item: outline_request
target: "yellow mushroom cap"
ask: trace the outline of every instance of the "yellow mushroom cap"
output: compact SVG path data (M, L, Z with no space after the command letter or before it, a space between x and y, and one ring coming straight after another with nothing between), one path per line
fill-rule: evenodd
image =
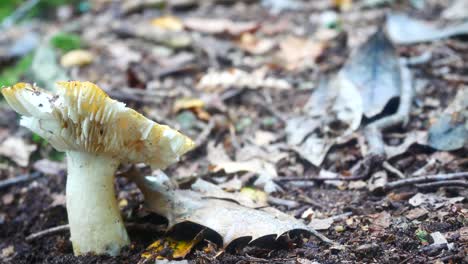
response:
M11 87L2 89L2 93L6 100L14 110L23 115L20 124L28 128L48 140L54 148L60 151L69 151L69 150L104 154L120 160L125 163L145 163L157 168L164 168L178 160L180 156L193 148L194 144L188 137L165 125L161 125L148 119L132 109L125 106L125 104L109 98L107 94L96 85L90 82L70 81L72 82L58 82L58 87L56 95L43 89L24 83L19 83Z

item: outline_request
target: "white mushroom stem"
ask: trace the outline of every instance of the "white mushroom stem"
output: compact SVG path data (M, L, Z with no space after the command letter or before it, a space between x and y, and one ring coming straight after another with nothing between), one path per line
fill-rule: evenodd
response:
M114 175L120 162L112 157L83 152L73 151L67 151L68 171L68 175L66 187L66 197L68 217L70 227L71 239L75 255L79 255L88 253L101 254L118 255L122 247L130 243L117 203L114 187Z

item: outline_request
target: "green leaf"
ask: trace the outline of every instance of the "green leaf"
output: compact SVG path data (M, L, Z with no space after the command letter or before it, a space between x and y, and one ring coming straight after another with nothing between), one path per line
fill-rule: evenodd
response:
M51 45L56 48L61 50L63 52L71 51L72 50L81 48L83 44L81 39L79 35L68 33L62 32L57 34L51 38Z
M425 231L421 229L417 229L415 233L417 238L423 243L426 242L428 242L428 234L429 236L428 232Z

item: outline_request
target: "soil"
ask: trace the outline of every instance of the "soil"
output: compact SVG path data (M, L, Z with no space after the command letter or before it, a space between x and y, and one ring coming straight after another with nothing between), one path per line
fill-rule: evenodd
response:
M246 245L232 246L220 255L221 247L206 240L197 245L185 258L191 263L446 263L467 263L468 242L467 233L468 206L466 201L429 204L424 207L427 212L414 219L409 218L410 211L421 207L411 205L408 200L419 192L447 198L468 197L467 188L451 187L420 189L410 186L383 193L372 192L365 188L338 187L331 182L309 181L302 182L280 181L283 192L273 193L274 197L299 202L299 207L289 208L284 205L272 204L278 209L306 221L312 217L308 212L313 211L313 217L323 218L349 213L346 217L336 220L331 227L321 233L345 247L333 247L308 234L300 233L285 234L276 241L259 241ZM147 246L165 234L161 231L149 231L138 226L148 222L158 227L166 223L163 218L146 211L143 207L143 198L136 186L122 177L117 177L116 184L124 222L135 224L129 231L132 244L117 257L103 256L74 256L67 231L47 235L27 242L26 237L37 232L68 223L64 198L66 174L63 170L58 174L47 175L0 190L0 263L139 263L140 256ZM112 96L118 96L130 106L143 111L157 121L172 125L178 121L172 107L176 99L185 96L200 97L204 94L193 87L208 67L226 69L233 66L252 70L255 57L236 52L216 54L214 59L199 50L199 42L195 48L189 47L183 50L195 56L191 64L181 68L169 66L156 75L154 67L159 67L146 49L140 62L130 64L124 73L104 55L94 64L70 73L72 78L93 81L112 88L108 93ZM356 8L342 14L344 36L334 37L317 60L317 69L311 68L288 72L271 65L274 75L304 88L284 91L268 90L266 94L277 112L287 115L298 111L305 103L312 89L306 83L316 83L320 76L334 72L342 66L351 50L361 43L376 29L388 10L400 10L422 18L437 17L444 6L438 3L420 11L405 2L368 8ZM290 34L312 35L315 31L317 17L325 11L334 10L327 1L309 1L305 10L290 10L274 16L258 3L214 4L210 2L197 8L146 10L115 18L126 23L153 17L169 12L179 16L223 17L237 20L256 21L278 27L279 21L288 21L297 32L281 32L286 36ZM443 67L434 62L411 67L418 81L424 82L424 89L417 88L409 126L385 131L385 141L390 144L399 144L409 131L427 130L435 113L447 107L454 97L459 86L468 85L461 80L446 79L436 73ZM248 127L237 134L237 144L245 144L255 131L261 129L276 133L285 127L268 106L251 100L260 93L256 91L243 91L230 96L225 102L226 110L209 110L210 114L224 116L234 127L247 117L250 121ZM405 175L410 175L424 166L430 160L438 160L425 174L431 174L468 171L467 149L449 152L436 151L427 147L415 144L403 153L388 161ZM432 50L432 61L444 59L448 51L463 63L443 66L452 73L466 76L468 43L466 38L461 37L397 48L401 57L415 56L426 50ZM353 165L362 160L359 140L352 140L331 150L323 164L327 170L347 173ZM169 168L166 174L193 174L212 181L220 175L208 172L207 149L203 147L191 153L179 163ZM289 158L275 165L280 177L296 177L315 178L320 170L291 152ZM105 21L116 12L117 2L74 18L83 22L78 31L80 35L91 34L105 26L98 24L92 29L92 19L101 18ZM230 155L235 151L235 139L227 126L220 125L213 130L206 141L222 142ZM159 98L132 97L120 92L119 87L133 87L135 94L153 80L165 93ZM22 168L5 159L1 169L0 180L35 171L33 167ZM9 116L10 122L3 126L11 135L29 135L27 131L11 124L16 122L11 110L2 109L2 114ZM149 44L133 36L124 37L113 33L110 38L145 49ZM50 157L51 147L40 146L29 162ZM434 246L431 235L436 232L444 234L450 246ZM91 50L100 51L108 42L105 34L89 44ZM40 23L41 30L47 32L66 23L53 20ZM178 128L193 138L197 138L201 131L197 125L188 129L179 124ZM234 43L235 38L224 36L210 37L218 45ZM389 173L390 181L397 180L397 176ZM155 99L149 103L142 99ZM263 120L274 120L267 124Z

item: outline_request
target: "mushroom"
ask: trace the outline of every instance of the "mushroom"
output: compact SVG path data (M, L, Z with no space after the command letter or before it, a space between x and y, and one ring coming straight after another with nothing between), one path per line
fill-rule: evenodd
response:
M56 95L27 83L19 83L11 87L2 89L2 93L9 105L22 116L20 124L43 137L57 150L66 152L68 172L66 187L66 202L72 243L75 256L88 253L118 255L122 247L129 244L129 239L118 208L113 182L115 172L120 163L145 163L161 169L178 160L180 156L190 150L195 145L189 138L167 126L153 122L132 109L126 107L125 104L112 99L96 85L90 82L57 82L58 87Z

